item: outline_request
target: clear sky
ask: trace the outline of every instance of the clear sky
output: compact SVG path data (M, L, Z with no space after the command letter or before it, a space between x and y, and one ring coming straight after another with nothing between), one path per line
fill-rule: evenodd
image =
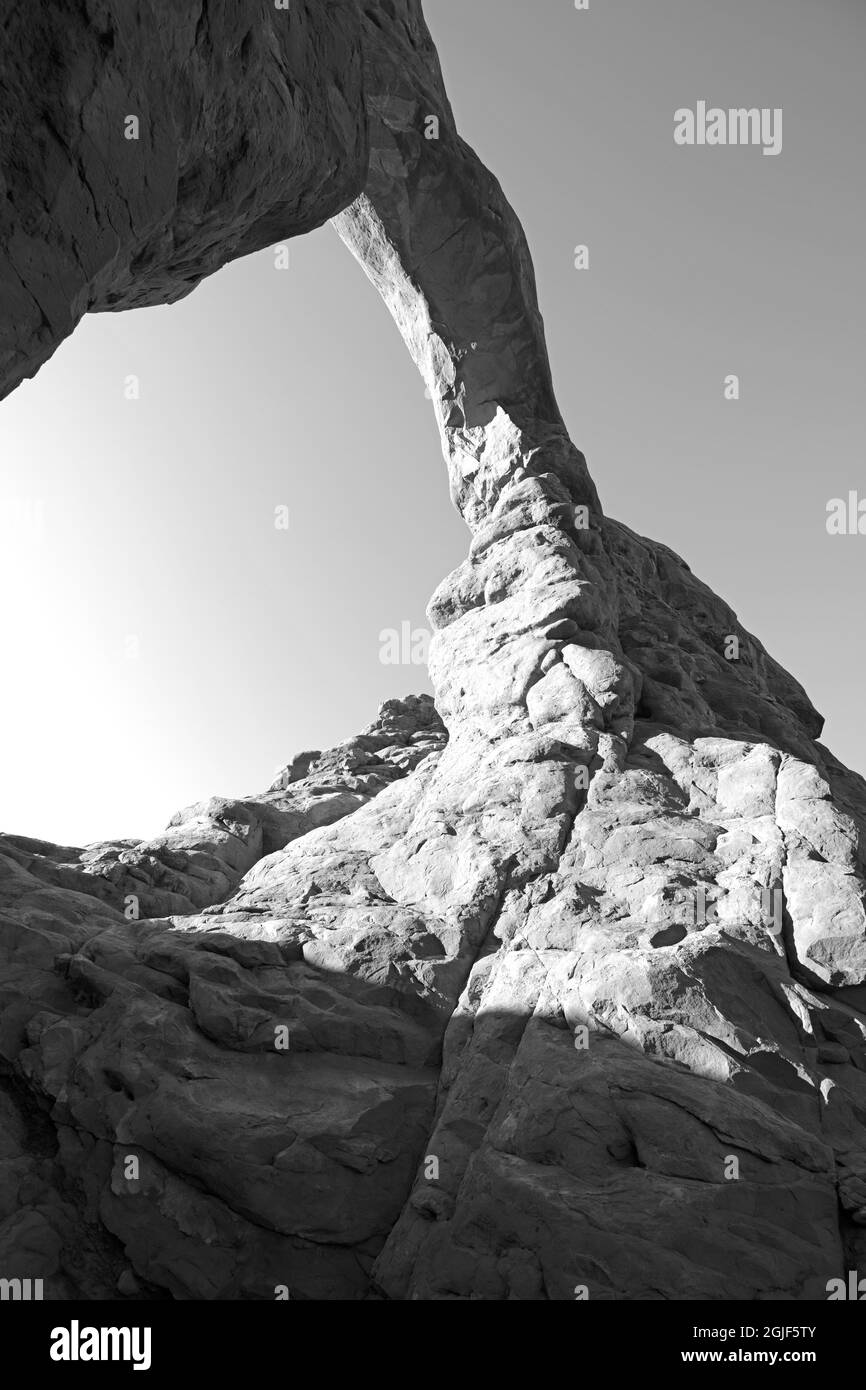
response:
M178 807L212 795L260 791L295 750L332 744L370 722L382 698L430 688L423 667L381 663L382 630L425 627L424 605L440 579L465 556L468 534L451 506L429 401L386 311L332 229L292 242L286 271L270 250L227 267L177 306L89 317L37 376L0 405L0 557L6 657L1 693L0 828L68 843L156 833ZM861 77L866 4L851 0L592 0L585 14L568 0L426 0L461 132L496 173L523 221L535 261L559 400L575 441L585 451L607 512L677 550L804 685L827 720L825 740L848 765L866 772L861 700L866 668L862 608L866 536L826 534L826 502L854 490L866 501L863 412L866 340L863 336L866 88ZM756 148L682 148L673 143L674 111L698 103L784 109L783 152L769 159ZM740 375L741 400L724 401L727 374ZM589 245L589 270L574 269L575 245ZM275 528L275 508L288 507L288 530ZM140 399L125 398L129 376L139 377Z

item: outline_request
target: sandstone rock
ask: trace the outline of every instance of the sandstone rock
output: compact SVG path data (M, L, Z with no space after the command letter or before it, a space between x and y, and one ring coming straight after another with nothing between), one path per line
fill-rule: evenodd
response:
M58 1297L167 1292L176 1298L272 1298L277 1285L302 1298L537 1299L812 1299L866 1254L866 918L863 871L866 784L817 742L822 722L803 691L678 557L605 516L583 457L568 438L553 395L529 251L501 188L458 135L418 0L367 0L319 14L295 5L297 43L285 51L273 26L242 40L222 6L210 6L196 28L181 8L149 77L167 124L184 117L188 146L148 144L155 189L147 200L121 165L116 198L137 210L122 238L94 230L86 264L65 280L70 246L84 235L72 180L50 232L42 205L56 170L39 165L31 252L49 308L39 330L32 290L18 292L7 383L36 365L83 309L167 299L264 235L286 235L340 205L337 229L382 295L428 385L439 424L452 495L473 534L467 559L430 600L435 697L388 702L366 732L327 752L296 754L264 795L188 807L158 839L68 849L10 835L0 840L0 1045L10 1140L0 1150L0 1261L39 1262ZM273 62L287 61L309 96L302 122L261 114L262 140L217 143L216 176L201 167L221 91L243 111ZM86 6L77 20L81 69L110 116L112 83L151 42L146 26ZM55 154L61 176L81 143L74 124ZM269 176L243 197L259 158Z
M319 225L362 189L367 159L358 16L354 0L333 0L325 7L299 0L286 9L184 0L155 0L132 8L119 0L87 0L76 8L52 0L37 7L11 7L3 22L4 119L0 128L0 164L4 194L0 217L0 395L37 370L86 312L169 302L185 296L204 277L228 261Z

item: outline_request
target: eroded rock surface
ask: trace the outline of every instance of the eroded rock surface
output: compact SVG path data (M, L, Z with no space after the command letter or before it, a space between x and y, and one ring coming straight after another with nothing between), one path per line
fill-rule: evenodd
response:
M364 735L330 754L297 754L263 797L191 807L157 841L66 850L6 837L0 1046L13 1136L2 1168L9 1214L0 1229L0 1266L37 1247L62 1298L71 1287L93 1297L116 1274L127 1297L269 1298L284 1285L298 1298L507 1299L824 1299L827 1281L866 1258L866 913L864 899L866 784L818 743L822 722L803 691L675 554L605 517L583 457L568 438L554 400L527 246L498 184L458 136L417 0L366 0L356 8L369 171L363 194L337 218L338 230L382 294L427 382L439 422L453 497L471 531L470 555L430 601L435 701L392 702ZM82 1276L69 1253L83 1222L95 1252ZM130 894L142 908L139 921L123 915Z
M295 758L270 791L242 801L215 799L178 814L159 840L65 848L12 836L0 836L0 1046L6 1079L0 1097L10 1116L0 1160L0 1266L14 1277L44 1278L54 1296L114 1297L113 1279L138 1275L137 1292L166 1290L179 1297L271 1296L279 1283L319 1296L350 1296L367 1287L366 1273L401 1204L432 1113L437 1061L425 1028L388 1011L390 994L304 962L300 945L280 943L265 914L251 906L241 936L226 931L205 905L230 895L245 871L385 796L444 747L448 737L428 695L386 702L368 730L333 749ZM81 1204L71 1193L84 1194L99 1259L80 1265ZM301 900L328 901L325 881L309 882ZM125 1178L130 1158L139 1158L141 1179ZM319 1258L318 1242L348 1247ZM231 1175L243 1172L244 1195L233 1192ZM32 1128L40 1142L32 1153L24 1141ZM286 1050L277 1047L281 1027L288 1031ZM293 1215L298 1201L304 1211L298 1230ZM385 968L390 940L378 946Z
M367 158L358 13L354 0L293 0L287 9L268 3L236 4L229 0L116 0L44 0L26 7L4 0L0 7L3 89L0 138L0 397L38 369L87 312L175 302L227 261L317 227L363 188Z

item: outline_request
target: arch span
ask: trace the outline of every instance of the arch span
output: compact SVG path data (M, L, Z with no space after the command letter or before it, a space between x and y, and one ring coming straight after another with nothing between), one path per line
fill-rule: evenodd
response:
M601 1298L823 1299L827 1280L861 1259L866 991L863 833L866 787L816 741L822 723L801 689L676 555L608 519L555 403L527 243L497 183L458 135L418 0L291 6L298 44L276 37L274 14L245 34L227 27L229 6L150 4L131 30L110 5L84 7L78 52L91 56L96 93L142 46L158 53L168 112L184 115L183 176L169 158L168 202L184 213L174 221L138 186L147 225L116 246L116 207L96 229L92 260L81 261L78 174L55 207L58 275L42 288L7 270L6 382L36 365L81 311L175 294L229 256L329 214L385 300L431 390L455 501L472 531L468 559L433 596L431 669L448 738L430 704L393 705L352 745L294 767L260 800L200 808L169 846L133 862L141 878L174 872L183 906L154 895L146 920L128 920L117 897L130 857L77 865L41 842L0 844L3 1103L32 1202L25 1218L0 1212L0 1253L38 1250L46 1279L68 1279L62 1251L81 1240L80 1221L104 1234L100 1270L124 1251L140 1292L157 1285L178 1297L270 1297L277 1284L309 1297L571 1298L576 1285ZM189 94L210 62L243 108L254 58L281 93L265 135L280 144L284 65L301 62L299 102L263 201L249 190L249 150L225 143L202 165L209 108L196 115ZM22 248L55 235L38 216L5 228L6 266L31 264ZM52 152L30 147L43 197L58 169ZM181 15L166 53L146 25ZM29 1113L45 1121L37 1155L27 1153ZM192 895L204 872L221 886L205 903ZM338 772L343 800L322 806ZM92 98L80 128L94 141ZM93 1269L86 1288L106 1297Z

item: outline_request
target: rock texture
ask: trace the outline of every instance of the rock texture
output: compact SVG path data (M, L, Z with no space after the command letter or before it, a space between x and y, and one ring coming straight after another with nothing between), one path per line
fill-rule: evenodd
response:
M3 93L0 123L0 396L36 371L87 312L175 302L225 262L320 225L362 189L367 161L358 10L353 0L293 0L287 9L265 0L239 4L226 0L89 0L44 0L28 7L1 0Z
M553 394L529 256L519 224L496 182L458 136L418 0L366 0L355 8L363 135L370 162L363 193L336 219L338 230L383 296L428 384L440 427L453 497L472 533L469 557L430 601L435 701L392 702L362 737L328 754L298 754L264 796L191 808L157 842L66 850L10 836L3 843L0 1055L8 1120L0 1162L0 1273L45 1278L54 1296L102 1296L117 1282L125 1297L268 1298L284 1287L296 1298L489 1299L822 1299L828 1282L866 1259L866 910L864 904L866 785L818 743L822 722L803 691L675 554L605 517L583 457L567 437Z
M387 701L368 730L334 749L295 757L266 794L241 801L213 799L177 815L159 840L63 848L16 836L0 836L0 1057L0 1269L5 1277L43 1278L52 1297L114 1297L119 1286L131 1296L164 1289L179 1297L271 1296L277 1283L320 1296L345 1296L365 1288L363 1251L353 1251L354 1233L371 1219L394 1218L411 1176L414 1148L427 1132L436 1077L423 1029L388 1016L384 987L378 1007L368 1008L373 993L317 965L305 968L301 948L280 944L267 915L250 908L242 940L210 917L207 906L232 895L246 870L372 803L443 749L448 738L429 696ZM384 1144L390 1143L390 1176L370 1197L376 1212L350 1211ZM379 1112L368 1139L345 1134L344 1089L360 1115L373 1103ZM312 1235L318 1224L346 1227L333 1258L323 1260ZM311 901L309 941L328 885L310 881L302 898ZM291 1152L305 1156L309 1174L298 1186L285 1181ZM371 1067L365 1059L384 1049L391 1063L413 1060L410 1077L399 1066ZM303 1207L302 1230L284 1236L297 1202ZM242 1174L243 1198L215 1175ZM140 1179L123 1177L131 1156L140 1159ZM290 1030L285 1055L277 1048L276 1028ZM334 1148L331 1159L320 1155L314 1141Z

